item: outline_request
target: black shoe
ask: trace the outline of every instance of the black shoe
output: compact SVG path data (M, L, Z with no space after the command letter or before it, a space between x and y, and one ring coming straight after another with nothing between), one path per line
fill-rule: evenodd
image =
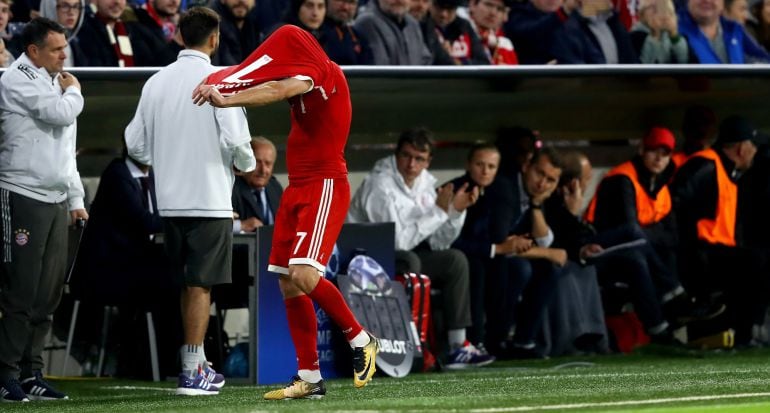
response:
M0 382L0 401L5 402L28 402L30 401L17 379L13 378Z
M718 316L724 312L726 308L725 304L712 302L694 302L685 292L675 297L664 305L664 310L671 321L678 325L684 325L696 321L703 321L710 320Z
M21 380L21 387L26 394L27 397L31 400L65 400L69 398L66 395L56 390L47 382L43 378L42 373L38 370L33 373L33 376Z
M543 359L548 359L548 356L543 354L535 347L529 348L514 344L510 344L507 348L507 358L510 359L522 360Z

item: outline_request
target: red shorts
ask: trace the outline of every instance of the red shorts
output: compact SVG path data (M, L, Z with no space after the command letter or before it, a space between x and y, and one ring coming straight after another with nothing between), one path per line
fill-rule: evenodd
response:
M284 274L288 274L288 266L300 264L311 265L323 273L347 214L350 201L350 188L347 178L315 180L298 184L290 183L282 197L275 222L268 271Z

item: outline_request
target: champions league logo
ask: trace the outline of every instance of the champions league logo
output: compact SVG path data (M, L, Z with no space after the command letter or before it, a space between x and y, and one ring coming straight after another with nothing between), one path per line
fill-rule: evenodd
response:
M391 280L380 265L373 258L363 255L358 255L351 262L348 269L348 275L355 286L365 293L382 295L388 292L391 288Z

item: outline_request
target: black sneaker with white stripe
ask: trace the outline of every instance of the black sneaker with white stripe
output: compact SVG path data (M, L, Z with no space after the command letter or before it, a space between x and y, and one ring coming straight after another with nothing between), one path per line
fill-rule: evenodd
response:
M14 378L0 381L0 401L5 402L29 402L30 400L22 389L20 384L18 380Z
M56 390L47 382L43 378L42 374L39 370L34 372L32 377L25 378L21 380L21 387L22 389L30 400L37 400L41 401L52 400L65 400L69 398L66 395Z

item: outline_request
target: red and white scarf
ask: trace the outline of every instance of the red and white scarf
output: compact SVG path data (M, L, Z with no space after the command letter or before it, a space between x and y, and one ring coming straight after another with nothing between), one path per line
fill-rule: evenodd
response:
M125 24L120 20L116 21L113 27L104 19L97 15L104 23L107 31L110 42L114 49L118 62L118 67L133 67L134 63L133 52L131 44Z

